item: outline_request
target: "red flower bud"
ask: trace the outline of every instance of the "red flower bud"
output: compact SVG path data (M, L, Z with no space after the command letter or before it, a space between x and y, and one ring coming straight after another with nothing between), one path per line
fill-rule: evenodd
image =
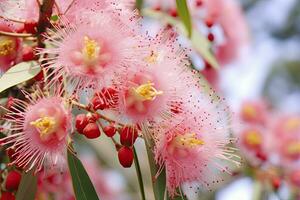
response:
M118 156L120 164L125 168L127 168L131 167L131 164L132 166L134 156L132 148L126 147L124 146L120 148L118 152Z
M36 26L37 28L37 22L36 22L32 20L28 20L30 21L26 21L24 24L24 30L28 33L30 33L35 34L37 31Z
M207 19L206 18L205 23L208 28L211 28L214 24L213 20L209 19Z
M0 200L15 200L15 197L13 193L9 192L2 192Z
M89 122L89 121L88 117L84 114L80 114L76 116L75 125L76 128L79 133L83 134L83 131L85 127L86 127Z
M108 107L104 100L99 96L94 96L91 101L92 106L94 110L103 110L107 108Z
M173 8L169 10L169 15L173 17L177 17L178 15L177 10L174 8Z
M88 123L84 129L83 128L83 133L87 138L92 139L98 138L101 134L100 130L97 124L95 123Z
M6 189L11 190L17 190L21 180L21 174L19 172L15 171L10 171L7 176L5 185L6 187Z
M281 185L281 181L279 177L273 177L272 180L272 185L275 190L278 190Z
M134 127L130 127L126 126L122 128L120 135L120 141L122 145L128 146L132 146L136 140L138 136L138 132L136 128Z
M29 61L34 60L35 56L34 52L32 47L28 46L27 47L23 47L22 52L23 50L22 55L22 60L25 61Z
M207 37L210 42L213 42L215 38L213 33L209 33Z
M114 136L116 132L116 128L112 125L111 125L104 127L104 129L103 130L105 134L109 137L113 137Z

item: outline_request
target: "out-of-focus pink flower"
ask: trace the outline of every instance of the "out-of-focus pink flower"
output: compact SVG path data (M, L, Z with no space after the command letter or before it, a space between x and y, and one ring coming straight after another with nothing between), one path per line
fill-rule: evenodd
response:
M275 144L269 144L273 146L273 151L277 153L279 155L280 159L280 164L284 166L290 164L291 162L295 162L299 161L300 157L300 117L297 115L284 115L280 116L277 116L272 122L270 126L270 130L273 138L273 143Z
M204 0L203 2L206 12L205 18L211 20L215 23L220 25L222 27L224 34L224 39L225 37L224 43L217 46L216 51L217 56L218 60L221 64L226 64L237 58L240 54L242 49L248 44L249 40L249 32L247 24L243 15L242 10L240 6L237 1L233 0L225 0L227 1L219 0Z
M298 169L293 169L293 170L289 172L288 178L289 182L290 183L294 186L298 188L300 187L300 170Z
M240 116L243 121L247 123L251 123L261 125L266 125L268 118L268 113L267 106L266 102L265 102L261 100L259 101L247 101L243 102L243 103L240 110Z
M205 23L210 20L211 26L216 25L220 25L223 31L224 37L224 41L220 44L215 44L215 49L217 58L220 64L224 65L229 63L238 58L241 52L247 45L249 41L249 32L247 24L243 15L242 10L240 6L236 0L202 0L201 2L198 0L191 0L187 2L194 22L201 21ZM173 16L177 16L176 11L176 2L171 0L165 1L152 0L148 1L152 9L160 10L168 13Z
M12 123L11 134L0 140L3 145L11 144L10 148L14 148L15 152L12 157L13 157L12 164L15 164L19 167L29 170L35 168L36 172L40 170L44 167L51 168L55 166L59 168L63 166L65 159L65 155L68 143L67 142L69 132L71 128L71 114L69 109L65 107L65 103L63 99L57 95L52 97L41 97L44 95L26 95L29 101L29 103L16 99L14 104L8 111L6 115L6 120Z
M0 75L7 71L13 65L20 60L20 51L22 47L21 46L21 41L19 38L15 37L4 36L0 36ZM0 31L13 32L12 28L13 27L8 24L8 22L2 19L0 19Z
M185 83L180 82L187 79L186 77L192 74L186 66L187 62L185 52L171 39L165 39L165 33L156 35L158 37L149 39L149 44L144 44L145 53L142 58L144 61L143 63L134 65L114 80L111 80L117 87L119 101L116 106L120 120L123 120L127 123L135 124L137 123L141 125L141 127L148 122L159 118L163 116L172 116L174 113L175 104L181 102L180 95L185 88Z
M251 165L258 165L262 163L267 161L269 159L269 155L266 149L266 142L268 131L267 129L261 126L252 124L247 124L249 125L245 125L242 129L238 131L238 135L237 136L239 140L238 144L240 149Z
M225 162L219 162L224 160L236 163L239 163L234 158L234 151L226 146L230 141L229 134L230 126L230 114L227 108L219 98L213 99L213 92L206 88L198 89L196 80L193 86L196 86L197 89L186 91L186 102L182 104L187 109L170 119L163 120L155 126L154 131L156 135L155 157L158 164L166 169L167 187L171 196L175 196L176 188L180 187L183 183L192 185L197 182L198 187L209 188L213 185L222 181L219 173L231 173ZM210 94L209 96L206 92Z
M113 76L113 74L123 70L138 63L137 61L140 56L139 53L138 43L139 41L133 31L124 25L116 13L113 12L109 13L103 11L96 14L91 14L78 24L74 25L69 24L63 29L58 28L56 33L51 36L48 36L48 42L53 45L54 48L41 49L39 53L45 53L51 56L46 59L45 66L47 70L53 70L52 75L56 75L51 79L50 84L57 82L62 75L65 75L72 85L76 88L82 88L104 82L105 77Z

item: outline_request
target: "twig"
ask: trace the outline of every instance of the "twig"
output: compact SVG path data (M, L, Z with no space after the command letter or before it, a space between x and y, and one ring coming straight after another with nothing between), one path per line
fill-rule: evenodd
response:
M43 0L43 2L41 6L40 7L40 11L39 18L37 26L37 30L38 46L39 47L43 48L45 45L43 42L43 33L46 32L47 28L51 26L51 25L50 21L49 21L53 11L53 7L55 2L54 0Z
M16 33L12 32L0 31L0 35L14 37L20 37L24 38L29 37L33 37L33 35L28 33Z

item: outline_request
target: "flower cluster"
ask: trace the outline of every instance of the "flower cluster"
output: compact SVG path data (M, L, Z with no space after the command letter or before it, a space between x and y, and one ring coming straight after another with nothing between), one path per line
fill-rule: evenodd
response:
M42 170L49 171L56 167L63 172L65 165L66 151L73 151L72 143L75 132L74 125L77 132L89 139L99 138L102 132L114 142L120 163L124 167L131 167L134 157L133 146L138 137L145 139L147 144L154 143L153 150L156 162L161 170L165 169L169 195L174 198L183 183L193 184L210 189L212 184L221 182L220 173L231 173L225 161L239 163L231 145L232 140L230 135L231 123L231 114L223 99L216 95L197 72L190 69L186 51L177 42L176 34L171 30L160 31L155 37L142 33L138 14L130 9L130 1L122 2L93 0L89 2L75 0L69 4L64 1L57 1L54 11L59 17L44 34L44 45L37 47L37 55L40 59L45 84L40 85L41 89L36 89L31 93L24 92L25 100L13 99L9 106L3 107L6 111L5 120L12 123L9 133L0 140L1 145L13 150L10 163L27 172L31 170L38 172ZM5 37L0 40L0 49L4 56L14 56L18 42ZM75 116L75 124L71 112L74 106L85 112ZM37 22L36 9L28 19ZM119 132L119 142L113 137ZM34 8L38 6L36 1L32 1ZM34 22L33 29L37 30L38 26ZM20 1L26 5L29 1ZM24 17L23 11L20 15ZM25 27L25 32L29 32Z
M240 119L242 126L236 131L238 135L240 148L247 159L250 165L266 174L272 174L271 178L268 176L272 183L275 179L281 181L285 180L299 187L298 181L299 177L298 170L300 158L300 116L297 114L285 113L287 114L280 114L275 110L271 110L264 101L248 101L243 103L240 112ZM276 180L275 188L276 189L279 187Z

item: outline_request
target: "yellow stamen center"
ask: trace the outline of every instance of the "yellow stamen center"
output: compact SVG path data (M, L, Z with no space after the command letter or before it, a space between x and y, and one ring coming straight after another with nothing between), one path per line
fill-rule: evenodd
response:
M246 117L251 118L255 118L257 115L256 109L252 106L250 105L245 105L243 109L243 112Z
M97 42L98 41L93 40L86 36L84 38L84 46L82 50L83 57L85 62L91 63L92 62L96 61L98 59L101 48Z
M250 145L254 146L259 145L262 143L262 139L260 134L256 131L251 131L247 133L245 137L246 142Z
M42 138L49 135L54 131L56 123L54 118L50 117L43 117L36 120L37 121L32 121L30 124L35 127L39 131L40 135L41 139Z
M295 143L291 143L289 146L288 144L287 151L290 155L291 154L299 154L300 152L300 142L293 142Z
M300 119L296 118L292 119L289 119L285 124L284 129L289 132L292 131L293 131L297 130L300 126Z
M146 82L148 83L142 84L136 88L133 88L133 89L135 96L139 98L139 100L144 101L153 101L158 95L162 95L163 93L162 91L158 91L154 86L154 85L155 84L150 81Z
M14 41L10 39L5 39L5 38L1 40L0 41L0 56L6 56L10 54L14 51Z
M145 59L144 60L148 63L152 64L157 62L158 56L158 54L153 51L152 50L150 56L145 57Z
M196 147L202 145L204 145L205 144L203 140L197 138L196 134L194 133L187 133L189 134L179 135L175 138L175 143L176 141L177 146L188 147L192 147L190 148Z

